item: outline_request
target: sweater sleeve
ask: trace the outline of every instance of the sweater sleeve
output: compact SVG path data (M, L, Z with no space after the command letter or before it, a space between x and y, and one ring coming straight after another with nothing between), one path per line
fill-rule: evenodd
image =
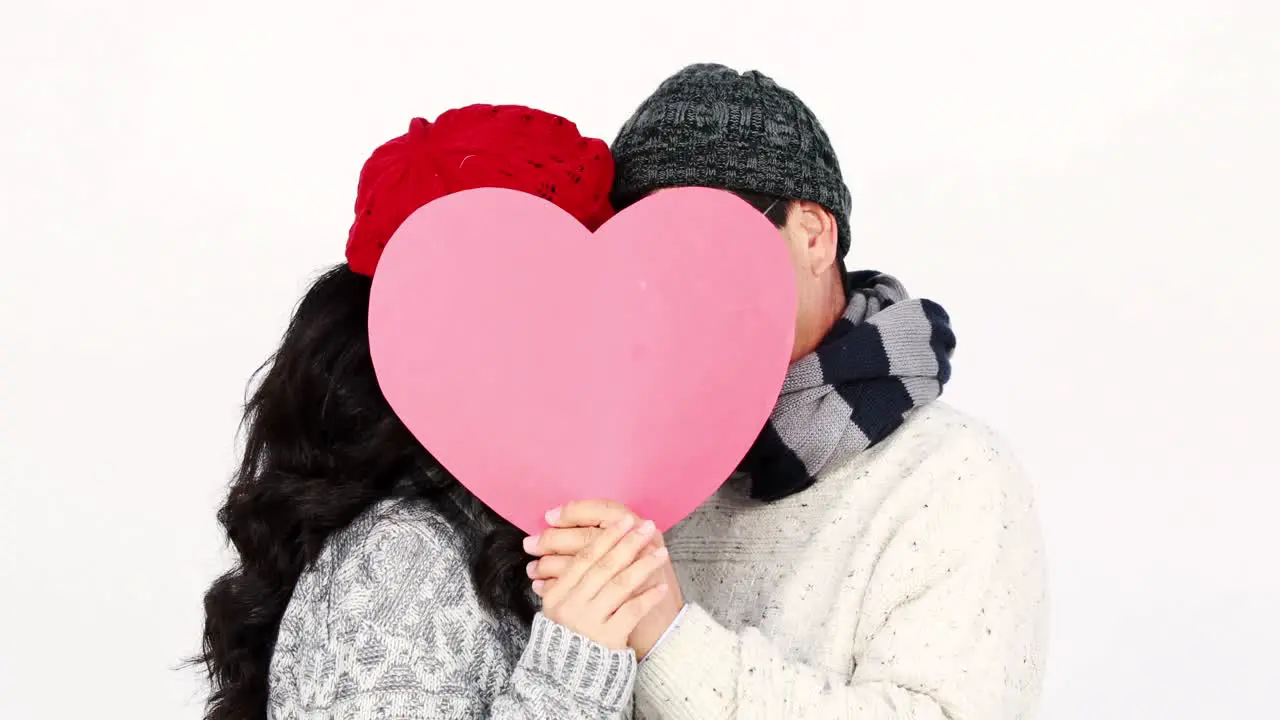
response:
M270 716L273 720L365 719L394 720L442 719L543 720L605 720L629 716L636 660L633 652L608 649L538 614L522 651L520 632L485 613L468 576L467 563L451 537L438 527L400 520L380 523L348 549L315 582L297 587L290 607L299 609L282 627L272 668Z
M930 487L881 552L857 618L841 625L854 628L855 667L846 672L810 666L788 657L755 627L735 632L721 625L701 607L692 606L661 647L640 665L636 683L636 707L647 720L788 719L797 720L1018 720L1032 716L1038 697L1044 639L1045 611L1040 531L1022 471L992 436L959 443L922 463L916 471L927 476L908 479Z

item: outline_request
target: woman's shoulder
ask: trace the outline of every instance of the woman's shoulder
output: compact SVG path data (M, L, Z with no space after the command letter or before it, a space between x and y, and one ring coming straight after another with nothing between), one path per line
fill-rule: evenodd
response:
M347 526L331 537L317 562L315 570L327 565L338 567L366 564L372 557L382 564L394 565L407 562L417 565L428 561L443 562L463 561L468 553L467 540L459 529L434 506L422 500L390 499L373 504Z
M429 619L445 613L485 621L469 575L469 552L466 540L439 511L423 500L384 500L369 507L344 528L330 536L315 562L300 575L282 622L281 635L315 636L313 630L349 627L354 631L376 625L392 635L420 631Z
M306 572L299 582L323 593L327 605L331 607L352 603L375 603L392 596L404 600L416 598L421 602L432 602L443 595L458 599L461 589L470 588L468 568L471 551L467 537L434 506L422 500L395 499L378 502L366 510L347 526L329 539L314 565Z
M404 690L405 678L417 678L416 682L437 682L420 674L428 666L447 677L455 663L471 663L478 688L490 688L505 680L520 644L506 622L485 611L472 582L469 566L471 551L467 538L438 510L424 501L396 500L375 504L330 538L316 563L301 575L280 625L271 668L272 703L286 709L296 703L315 708L335 707L362 693L371 697Z
M341 644L354 637L416 643L438 631L442 622L452 626L451 633L471 628L473 634L489 635L500 625L483 609L470 577L470 550L467 540L442 513L424 500L379 501L330 538L315 563L300 576L281 623L276 660L289 656L332 655L331 643Z

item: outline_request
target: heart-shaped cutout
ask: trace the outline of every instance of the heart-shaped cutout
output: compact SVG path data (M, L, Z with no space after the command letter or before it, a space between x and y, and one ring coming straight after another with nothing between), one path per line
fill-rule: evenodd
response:
M665 530L690 513L729 476L768 419L785 375L793 340L796 296L787 250L776 229L756 210L728 192L687 187L656 193L615 216L594 234L553 203L515 190L482 188L451 194L423 206L403 223L386 247L373 280L369 320L371 350L378 381L392 408L416 437L467 488L499 514L530 534L544 527L543 513L568 501L601 497L621 501Z

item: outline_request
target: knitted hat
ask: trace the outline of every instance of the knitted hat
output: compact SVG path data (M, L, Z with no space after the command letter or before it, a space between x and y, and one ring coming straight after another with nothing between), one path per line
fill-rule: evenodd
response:
M656 189L681 186L702 186L764 194L817 203L835 215L838 229L837 257L843 258L850 245L849 214L852 200L828 136L810 109L795 95L756 70L742 73L718 64L694 64L667 78L624 124L612 146L616 170L612 196L616 207L625 207Z
M365 163L360 174L355 211L346 250L348 265L357 273L372 276L385 245L408 216L432 200L462 190L483 187L501 187L528 192L552 201L593 231L614 214L607 195L613 176L613 161L604 141L582 136L574 124L561 117L522 106L474 105L442 113L433 124L422 118L412 120L408 132L378 147Z

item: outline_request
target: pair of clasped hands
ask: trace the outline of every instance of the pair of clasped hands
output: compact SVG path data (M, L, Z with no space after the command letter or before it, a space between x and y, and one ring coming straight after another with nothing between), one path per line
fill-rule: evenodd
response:
M650 651L677 616L685 603L660 533L651 521L643 520L621 504L601 499L569 503L546 513L547 529L524 540L524 551L538 558L527 565L533 591L542 599L542 612L547 618L613 650L631 647L641 659Z

